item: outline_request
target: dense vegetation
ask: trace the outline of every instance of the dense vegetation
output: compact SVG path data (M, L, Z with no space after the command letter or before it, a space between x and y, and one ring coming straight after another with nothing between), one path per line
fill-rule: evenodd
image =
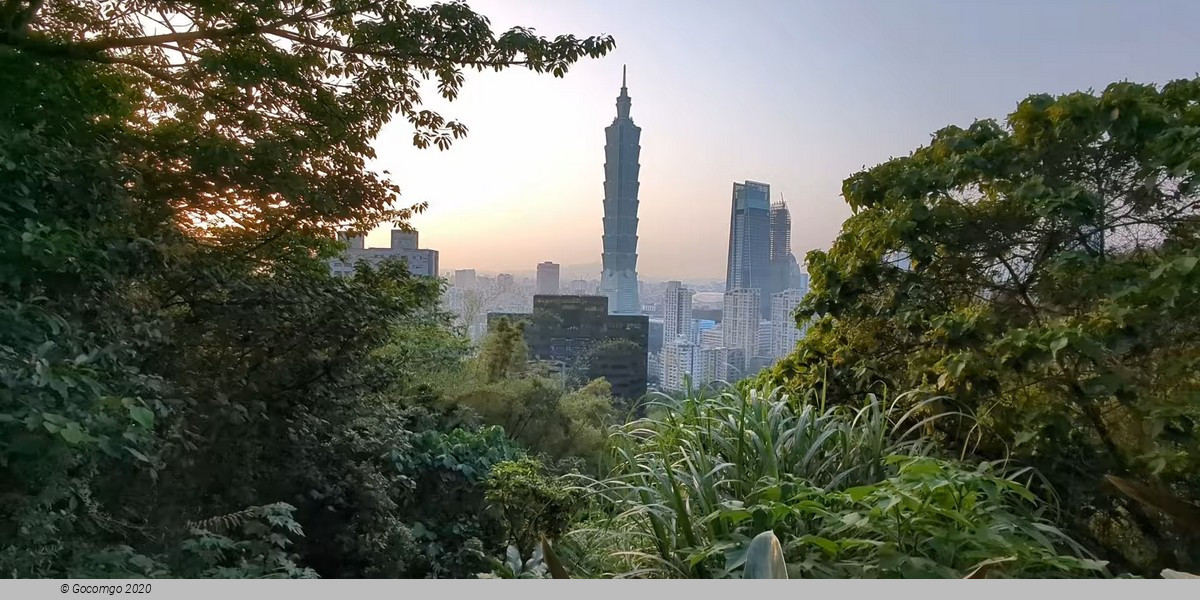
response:
M1009 459L1037 468L1049 484L1038 492L1062 496L1069 533L1123 568L1146 573L1200 561L1200 520L1194 502L1200 495L1200 255L1200 78L1161 87L1118 82L1099 94L1031 95L1002 123L989 120L940 130L928 146L847 178L842 192L855 211L831 249L807 256L813 286L797 319L819 318L795 353L763 378L793 389L819 388L831 403L852 403L868 390L901 389L941 394L940 409L970 416L940 422L940 444L985 460Z
M519 66L560 75L577 59L605 54L614 44L609 37L546 39L522 28L495 35L485 18L456 3L417 8L405 2L73 2L9 1L0 6L0 505L0 571L7 576L468 576L488 569L509 538L504 520L485 513L485 482L494 465L528 455L503 431L446 406L428 382L462 367L465 347L436 310L439 283L409 276L399 264L334 280L325 265L338 227L367 230L422 208L396 210L397 186L364 166L379 128L396 114L412 122L415 145L444 147L467 129L419 106L421 81L433 77L438 94L453 99L463 81L462 70Z
M612 38L541 37L519 28L496 36L487 21L458 2L418 8L398 0L191 2L13 0L0 9L0 574L22 577L724 577L785 569L792 577L1110 576L1195 568L1197 560L1197 278L1196 172L1200 167L1200 79L1157 88L1121 83L1099 95L1031 96L1004 125L987 121L939 132L930 147L848 178L844 194L856 211L832 250L809 256L814 287L798 319L820 318L794 355L757 381L634 407L614 400L606 382L528 362L519 327L504 324L471 349L438 308L441 282L412 276L397 262L333 279L324 261L338 251L333 232L404 221L422 206L396 209L398 186L365 168L376 133L395 114L413 124L415 145L444 147L467 129L420 107L419 83L432 76L442 97L454 98L464 70L520 66L561 76L576 60L606 54ZM760 547L780 559L763 570Z
M650 576L726 577L742 572L750 539L765 529L780 534L789 571L798 577L959 577L997 558L1012 562L1007 574L1024 577L1085 576L1102 571L1103 563L1087 558L1085 551L1059 532L1048 517L1054 513L1020 483L1028 470L1005 471L1004 465L984 463L973 465L936 457L932 442L920 432L939 415L923 416L927 402L906 409L907 395L888 402L868 396L857 410L844 406L823 407L815 398L782 396L777 390L707 393L659 406L652 417L631 422L613 434L615 461L606 478L582 485L595 498L599 512L572 532L569 541L579 548L577 563L591 575L635 573Z

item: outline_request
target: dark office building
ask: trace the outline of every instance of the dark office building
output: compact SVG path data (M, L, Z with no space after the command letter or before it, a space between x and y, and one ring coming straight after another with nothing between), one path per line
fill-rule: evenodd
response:
M501 318L525 322L525 340L532 358L561 364L568 368L586 363L588 378L604 377L612 385L614 396L635 399L645 395L647 384L647 356L649 337L649 317L641 315L609 315L607 296L549 295L534 295L533 313L488 313L489 329Z
M651 318L648 323L649 331L649 344L648 349L651 354L661 352L664 341L664 321L661 319Z

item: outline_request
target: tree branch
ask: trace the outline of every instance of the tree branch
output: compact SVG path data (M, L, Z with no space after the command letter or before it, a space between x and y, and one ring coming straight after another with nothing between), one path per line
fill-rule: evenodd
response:
M104 38L82 43L78 45L87 51L96 52L112 49L193 41L216 39L261 33L266 29L307 21L317 18L317 16L302 12L276 22L251 26L235 26L219 29L197 29L193 31L124 38ZM344 9L323 15L320 18L332 18L350 13L351 11Z
M32 0L29 6L23 13L19 12L15 14L9 28L11 32L19 36L23 37L28 26L34 21L44 2L43 0Z
M467 60L445 56L426 53L401 53L383 50L374 50L360 47L343 45L304 36L292 31L272 27L264 29L262 33L273 35L298 43L326 49L347 54L370 56L376 58L401 61L410 61L416 58L455 63L461 65L478 67L505 66L525 66L530 64L530 60L493 61Z

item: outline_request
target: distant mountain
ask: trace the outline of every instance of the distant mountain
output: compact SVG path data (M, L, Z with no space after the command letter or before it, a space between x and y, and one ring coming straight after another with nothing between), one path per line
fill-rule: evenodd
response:
M589 264L567 265L560 265L560 282L565 283L577 279L599 279L601 270L601 263L597 262ZM516 278L536 278L536 268L528 269L500 270L492 270L476 269L478 276L494 277L498 274L503 273L512 275ZM462 269L471 267L456 267Z
M587 280L599 280L602 268L602 262L580 264L560 265L560 284L565 285L571 281L580 279ZM689 285L702 288L710 286L724 290L724 278L715 278L703 279L674 277L670 276L662 277L647 276L639 274L639 279L645 283L660 283L672 280L682 280ZM536 278L536 267L531 269L498 271L494 270L476 270L479 276L494 277L499 273L507 273L519 278Z
M588 280L591 279L599 279L602 269L602 263L598 262L593 263L566 265L560 266L560 281L568 281L580 279Z

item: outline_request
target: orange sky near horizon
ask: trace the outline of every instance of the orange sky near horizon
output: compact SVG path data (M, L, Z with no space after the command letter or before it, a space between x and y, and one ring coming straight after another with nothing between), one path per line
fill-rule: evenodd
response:
M638 0L474 0L470 7L489 17L497 31L516 25L531 26L541 34L614 35L618 47L603 59L584 59L562 79L518 69L467 74L460 98L450 104L437 97L434 84L424 86L425 106L466 124L470 133L447 151L414 149L406 121L389 123L377 140L373 168L389 171L402 190L401 205L428 201L429 211L413 219L423 247L439 250L441 271L467 267L489 272L527 272L546 259L565 265L596 265L600 263L604 129L613 120L623 64L627 66L633 120L642 128L638 268L642 279L721 279L726 268L731 183L748 179L771 183L773 199L785 198L792 210L792 250L802 262L806 251L829 246L850 211L840 196L841 180L860 169L911 152L946 124L968 125L976 118L1003 118L1027 94L1096 88L1121 79L1157 83L1195 75L1200 38L1178 23L1200 21L1200 2L1127 6L1097 1L967 3L944 0L899 3L790 1ZM369 245L387 245L386 226L369 235Z

